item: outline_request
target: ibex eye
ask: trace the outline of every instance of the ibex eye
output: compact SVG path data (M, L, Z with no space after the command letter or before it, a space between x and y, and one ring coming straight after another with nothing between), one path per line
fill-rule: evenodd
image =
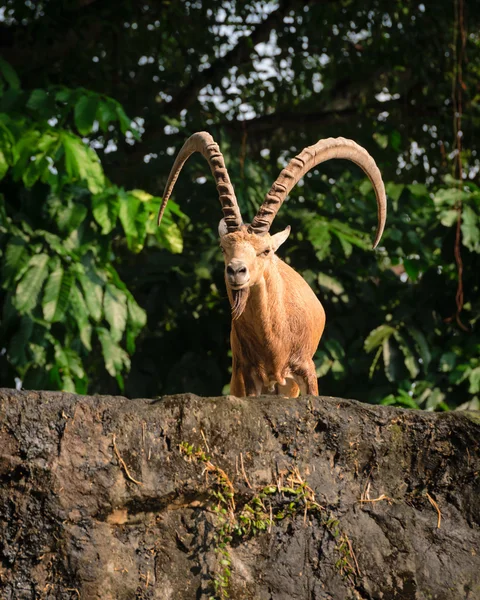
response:
M261 256L266 256L270 253L270 249L267 249L261 253Z

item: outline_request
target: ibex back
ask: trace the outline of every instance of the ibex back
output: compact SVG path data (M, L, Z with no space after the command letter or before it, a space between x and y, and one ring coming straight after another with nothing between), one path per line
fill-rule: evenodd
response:
M386 195L381 175L372 157L360 146L351 140L340 138L328 138L306 148L287 165L275 182L251 224L243 224L237 201L219 148L209 133L201 132L191 136L180 150L168 178L158 219L159 224L181 168L192 153L198 151L207 159L216 182L224 217L219 224L220 245L225 258L225 280L232 311L231 343L233 359L230 393L237 396L254 396L266 393L274 393L295 397L300 394L318 394L316 371L313 359L325 326L325 312L320 302L304 279L276 255L276 251L289 235L291 227L270 236L269 229L281 205L295 184L311 169L320 163L333 158L346 158L360 166L370 179L376 194L378 210L378 225L374 249L380 240L386 222Z

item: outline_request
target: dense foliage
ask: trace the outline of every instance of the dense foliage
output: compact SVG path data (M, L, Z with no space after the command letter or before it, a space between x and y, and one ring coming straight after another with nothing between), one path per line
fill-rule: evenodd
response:
M357 140L375 156L387 185L389 216L380 249L370 251L377 213L370 184L352 163L328 162L305 177L282 208L272 230L291 224L293 232L280 254L308 280L327 309L327 329L316 356L321 393L430 409L479 406L480 388L479 290L480 204L478 141L479 116L480 7L457 0L436 3L377 1L218 0L128 3L50 0L41 4L10 0L0 19L1 87L0 116L0 250L2 263L0 377L5 386L19 376L25 387L50 387L95 392L115 391L132 362L125 392L138 397L184 390L212 395L228 389L230 359L228 353L229 316L216 229L221 214L206 163L200 158L189 159L173 195L187 219L173 203L164 229L153 225L161 191L175 154L189 134L208 128L222 147L245 220L250 219L286 160L321 137L342 135Z

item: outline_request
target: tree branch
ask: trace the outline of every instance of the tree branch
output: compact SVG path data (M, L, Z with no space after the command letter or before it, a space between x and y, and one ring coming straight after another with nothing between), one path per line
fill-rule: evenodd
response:
M269 40L270 32L281 24L285 15L295 4L295 0L281 0L277 9L270 13L268 17L254 29L250 35L246 35L240 38L238 42L225 56L218 59L208 68L198 73L177 95L172 101L165 106L167 114L176 114L182 110L191 106L197 99L200 90L208 84L218 79L221 73L223 73L233 66L240 64L248 60L252 50L258 43Z

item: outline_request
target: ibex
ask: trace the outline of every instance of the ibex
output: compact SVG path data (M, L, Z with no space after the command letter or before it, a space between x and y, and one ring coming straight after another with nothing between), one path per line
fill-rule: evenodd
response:
M294 270L276 255L276 251L289 235L291 227L270 236L269 229L281 205L293 187L308 171L324 161L334 158L348 159L360 166L369 178L375 191L378 209L378 225L373 249L377 246L384 229L386 218L386 195L381 175L373 159L366 150L351 140L340 138L328 138L306 148L284 168L270 190L251 224L244 224L222 154L209 133L200 132L192 135L185 143L178 154L167 181L158 218L159 224L175 183L184 164L191 154L198 151L206 158L214 176L224 217L219 224L220 245L224 255L226 287L232 310L231 344L233 358L230 394L237 396L255 396L270 392L293 397L303 394L318 394L318 384L313 359L325 326L325 311L307 282Z

